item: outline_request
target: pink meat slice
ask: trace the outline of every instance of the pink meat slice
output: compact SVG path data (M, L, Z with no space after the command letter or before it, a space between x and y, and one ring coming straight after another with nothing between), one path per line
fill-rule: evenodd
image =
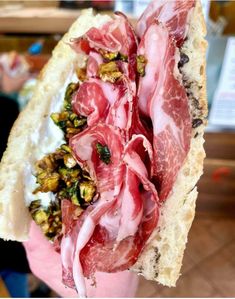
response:
M135 263L143 247L158 222L158 196L155 187L150 181L150 177L145 165L145 160L152 161L152 147L148 140L142 135L135 135L126 145L119 131L110 125L100 124L87 129L70 140L70 145L79 164L84 168L88 170L92 177L96 181L99 198L94 204L90 206L74 224L71 230L71 222L67 221L69 233L65 234L61 243L61 253L64 279L64 283L71 287L75 286L81 296L85 295L84 276L91 278L96 271L107 272L117 272L126 269ZM98 142L109 147L111 155L111 162L107 164L100 160L95 146Z
M145 69L146 75L140 78L138 92L140 112L151 118L153 127L154 169L154 179L158 187L160 200L165 200L171 191L179 170L185 159L189 150L191 137L191 116L189 110L188 98L185 90L182 84L179 72L176 67L179 59L179 55L178 50L166 27L160 25L154 22L145 33L141 40L138 50L138 55L144 55L148 61ZM159 44L161 45L156 56L156 49Z
M196 1L194 0L174 0L176 1L168 0L169 1L163 0L152 0L142 15L139 19L137 24L137 28L136 32L139 37L142 38L145 32L151 25L153 21L164 24L167 28L170 34L174 39L178 47L182 46L182 44L186 37L187 29L189 21L190 12L195 5Z

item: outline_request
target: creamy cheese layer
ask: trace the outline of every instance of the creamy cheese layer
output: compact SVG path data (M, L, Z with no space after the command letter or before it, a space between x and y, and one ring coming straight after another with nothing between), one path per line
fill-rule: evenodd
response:
M61 129L57 126L54 123L50 117L51 113L57 113L62 111L64 98L66 89L69 83L74 82L75 84L78 80L75 72L73 71L68 77L63 87L59 90L57 95L55 95L51 103L50 112L49 110L47 116L41 127L40 127L30 136L32 144L36 145L35 146L35 151L33 155L32 161L28 162L25 168L24 190L24 194L26 205L29 206L32 201L40 199L43 206L48 207L51 202L55 200L55 195L51 192L44 193L38 192L37 194L33 194L33 191L39 186L36 182L36 179L34 175L34 163L38 160L42 159L46 155L53 152L65 142L64 135Z

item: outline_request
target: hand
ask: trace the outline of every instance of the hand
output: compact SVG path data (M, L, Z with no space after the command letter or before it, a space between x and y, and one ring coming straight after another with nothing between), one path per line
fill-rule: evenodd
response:
M60 255L54 251L52 246L43 235L39 227L32 221L29 241L25 242L24 244L31 269L33 273L62 297L78 297L78 295L73 289L67 288L63 285L61 273L62 273ZM86 281L88 297L134 297L138 284L138 276L134 273L127 271L111 274L103 273L96 273L96 287L90 285L90 281Z

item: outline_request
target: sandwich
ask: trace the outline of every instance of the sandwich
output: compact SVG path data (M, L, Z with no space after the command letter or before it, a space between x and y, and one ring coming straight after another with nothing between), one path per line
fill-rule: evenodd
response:
M31 219L38 224L47 239L61 255L62 278L65 285L76 289L80 297L86 294L84 278L94 279L96 271L112 273L128 269L167 286L174 286L179 276L188 233L194 217L197 194L197 182L203 171L203 162L205 155L203 147L207 112L205 66L205 53L207 44L204 38L206 31L200 1L196 0L179 1L155 0L148 5L134 29L125 15L119 12L112 17L93 13L91 9L85 10L54 49L52 57L41 73L32 99L14 124L0 167L0 234L2 238L22 241L27 240Z

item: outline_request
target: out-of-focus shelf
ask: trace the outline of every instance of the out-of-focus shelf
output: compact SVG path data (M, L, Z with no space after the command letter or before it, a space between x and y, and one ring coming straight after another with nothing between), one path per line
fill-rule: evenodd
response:
M12 9L0 8L0 33L45 33L43 34L65 33L71 25L77 18L80 14L80 10L73 10L54 8L24 8Z
M17 9L0 8L0 33L31 33L54 34L58 33L61 34L67 32L72 23L77 19L81 12L81 10L77 9L48 8L22 8L18 7ZM111 15L114 13L111 11L102 11L98 13ZM135 26L136 22L134 18L130 17L131 24Z

